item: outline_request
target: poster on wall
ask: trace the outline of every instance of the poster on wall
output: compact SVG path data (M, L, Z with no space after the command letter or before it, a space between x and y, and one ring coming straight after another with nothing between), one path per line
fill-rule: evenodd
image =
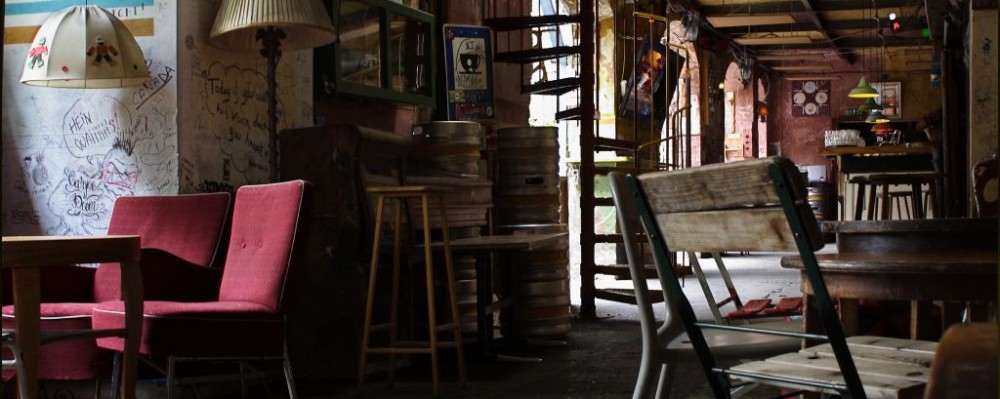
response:
M829 95L830 90L829 87L830 82L826 80L809 80L807 81L793 81L791 93L792 107L792 112L793 116L828 116L830 112Z
M870 85L879 92L879 96L875 98L875 102L883 108L883 112L885 116L892 119L898 119L901 115L901 82L874 82Z
M445 65L447 88L447 99L448 119L473 121L494 118L493 64L492 33L488 27L445 24L443 28Z

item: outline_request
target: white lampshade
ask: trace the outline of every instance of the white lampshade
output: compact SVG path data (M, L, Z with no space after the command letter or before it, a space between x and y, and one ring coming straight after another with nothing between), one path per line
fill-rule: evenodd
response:
M281 43L282 49L291 50L299 50L319 47L333 42L337 37L331 22L329 14L319 0L223 0L210 35L210 40L215 47L238 52L251 52L261 49L262 45L257 39L257 30L269 27L281 28L285 33L285 39Z
M142 50L129 30L120 20L107 10L95 5L69 7L53 14L43 23L32 42L23 70L21 82L30 85L65 88L113 88L138 85L148 81L149 75Z

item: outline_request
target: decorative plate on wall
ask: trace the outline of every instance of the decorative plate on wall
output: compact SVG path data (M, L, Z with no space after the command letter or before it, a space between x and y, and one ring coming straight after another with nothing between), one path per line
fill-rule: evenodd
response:
M795 116L824 116L829 115L830 104L829 103L829 86L830 82L826 80L818 80L816 81L793 81L791 93L792 104L792 114Z

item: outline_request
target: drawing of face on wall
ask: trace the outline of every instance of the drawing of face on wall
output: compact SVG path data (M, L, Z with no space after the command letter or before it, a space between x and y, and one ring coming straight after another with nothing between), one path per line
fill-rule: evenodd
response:
M135 190L135 186L138 180L140 170L137 163L133 157L134 144L124 137L120 137L115 142L111 149L106 155L102 163L101 175L101 179L106 189L115 197L126 195L132 195Z

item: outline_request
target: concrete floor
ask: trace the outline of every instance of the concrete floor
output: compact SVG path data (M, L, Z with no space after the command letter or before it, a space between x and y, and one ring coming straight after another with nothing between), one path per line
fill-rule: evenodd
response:
M573 319L571 332L563 339L564 345L527 345L501 348L500 353L541 358L538 363L513 363L475 360L472 356L467 363L468 382L464 388L457 381L454 358L448 354L441 356L442 368L441 398L630 398L638 371L641 345L638 317L633 305L597 300L597 320ZM723 258L742 299L771 298L800 295L797 271L779 268L777 254L751 254L747 255L730 255ZM323 386L299 386L300 397L311 399L344 398L423 398L432 397L428 362L415 357L414 366L399 372L394 386L388 386L383 375L374 375L362 391L353 382ZM704 375L695 363L679 367L671 392L673 398L692 399L712 397ZM685 280L685 289L695 306L699 318L712 318L697 279L690 277ZM712 259L702 259L702 265L717 297L721 297L724 286ZM597 284L603 287L631 288L631 282L602 279ZM761 386L743 398L755 398L773 395L778 391ZM656 306L656 314L662 318L663 306ZM574 305L579 301L579 295L573 292ZM580 285L575 281L571 281L573 288ZM650 286L659 285L651 279Z
M514 363L479 360L471 348L467 349L468 383L463 387L458 381L454 358L446 349L441 357L441 398L626 398L631 396L638 371L641 345L638 316L633 305L597 300L597 320L573 319L571 331L558 346L551 343L501 347L498 353L541 358L538 363ZM389 388L384 375L372 375L363 390L359 390L355 381L327 382L320 384L300 381L297 390L302 399L381 398L433 398L430 381L429 362L426 356L413 356L411 366L398 370L396 384ZM779 254L728 255L723 258L742 299L771 298L800 295L798 273L778 266ZM695 363L679 366L671 392L673 398L689 399L712 398L705 377ZM92 397L93 384L45 382L46 397L73 398ZM197 394L190 387L182 390L184 398L222 398L239 397L237 384L222 386L199 386ZM255 383L250 386L250 398L286 398L282 377L278 377L265 384ZM685 288L700 318L710 319L711 315L696 279L689 276L685 281ZM724 286L712 259L702 259L702 265L715 294L721 298ZM165 397L161 380L143 380L137 395L140 399ZM603 278L597 281L598 287L631 288L631 281ZM774 389L760 387L743 398L766 397L775 393ZM571 280L573 304L579 306L578 281ZM658 318L663 316L664 308L660 304L654 308ZM659 286L654 280L650 280L650 287ZM571 276L579 276L578 271L571 271Z

